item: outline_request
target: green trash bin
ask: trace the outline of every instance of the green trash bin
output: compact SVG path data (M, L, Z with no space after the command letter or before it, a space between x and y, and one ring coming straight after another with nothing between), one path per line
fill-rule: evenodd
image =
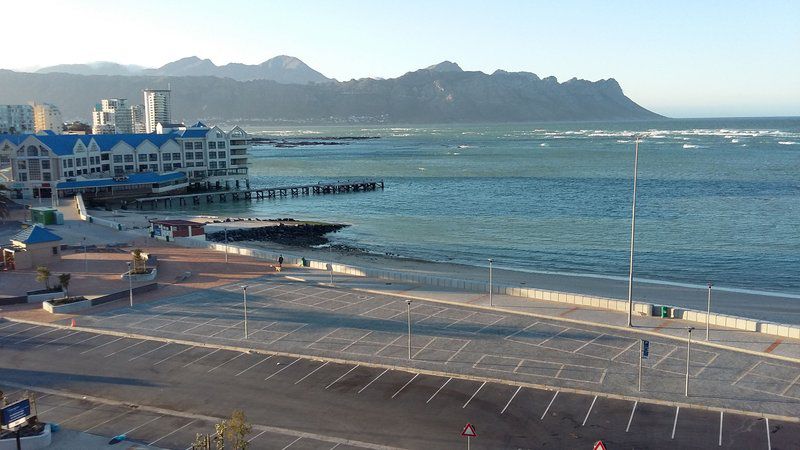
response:
M660 306L660 317L663 318L668 318L669 316L669 307L667 306Z

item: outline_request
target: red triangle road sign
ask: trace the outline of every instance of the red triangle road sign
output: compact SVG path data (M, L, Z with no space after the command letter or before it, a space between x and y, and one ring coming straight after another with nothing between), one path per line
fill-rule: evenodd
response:
M461 434L462 436L471 437L477 437L477 435L474 427L472 424L468 423L464 428Z
M607 450L605 446L602 441L597 441L594 445L593 450Z

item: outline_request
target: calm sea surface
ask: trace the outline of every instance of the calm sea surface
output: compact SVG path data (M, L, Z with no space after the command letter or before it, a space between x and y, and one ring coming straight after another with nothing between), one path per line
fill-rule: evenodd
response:
M384 178L387 190L381 192L271 200L204 207L205 213L268 217L289 217L341 222L353 225L335 236L337 242L377 252L424 259L482 265L491 256L498 266L526 270L627 278L630 229L634 133L645 134L640 147L636 242L636 274L637 278L704 285L707 279L722 287L800 294L800 118L788 119L708 119L621 123L584 123L383 127L326 127L250 129L253 133L274 136L381 136L340 146L320 146L285 149L258 147L252 148L251 185L267 186L363 178Z

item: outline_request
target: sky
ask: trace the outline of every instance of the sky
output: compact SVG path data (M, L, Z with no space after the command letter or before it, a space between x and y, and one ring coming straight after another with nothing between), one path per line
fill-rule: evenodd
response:
M214 0L101 0L39 1L3 0L3 16L16 18L4 21L2 34L24 40L18 45L4 45L2 68L18 70L64 63L106 61L155 67L186 56L208 58L218 65L233 62L256 64L279 54L295 56L327 76L342 80L367 77L390 78L446 60L457 62L463 69L490 73L497 69L532 72L542 77L553 75L563 82L573 77L592 80L615 77L629 97L648 109L672 117L800 116L800 0L721 1L709 0L653 2L602 0L518 1L418 0L285 0Z

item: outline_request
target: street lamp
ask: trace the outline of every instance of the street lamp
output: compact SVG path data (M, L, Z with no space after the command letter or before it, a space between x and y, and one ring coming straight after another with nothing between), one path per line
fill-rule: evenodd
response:
M412 358L412 342L411 327L411 323L410 306L412 302L411 300L406 301L407 305L407 309L408 331L408 359L411 360Z
M131 262L127 262L128 269L129 287L129 293L130 307L133 307L133 298L132 281L132 277Z
M330 265L329 263L330 271L330 283L332 287L333 285L333 260L332 262L333 256L332 252L333 248L333 244L331 243L330 242L329 249L329 255Z
M687 338L687 350L686 365L685 388L685 396L688 397L689 395L689 378L690 358L691 336L692 330L693 332L694 327L688 327L687 329L688 333Z
M225 262L228 263L228 253L229 249L228 247L228 243L227 226L225 226L224 229L225 249Z
M708 287L707 305L706 328L706 341L710 340L709 339L710 329L710 318L711 302L712 288L713 284L709 281L707 285Z
M83 242L84 262L84 272L88 274L88 267L87 254L86 241L86 237L81 238Z
M241 285L243 292L243 297L244 317L244 335L245 339L248 339L247 314L247 285L243 285L242 287Z
M488 261L489 265L489 299L490 307L493 306L493 302L492 275L492 269L493 259L489 257Z
M638 159L638 148L640 139L637 135L635 143L635 150L633 182L632 214L631 227L630 254L628 296L628 327L632 327L632 315L633 309L632 294L632 290L634 263L634 248L635 226L636 191L637 183Z

